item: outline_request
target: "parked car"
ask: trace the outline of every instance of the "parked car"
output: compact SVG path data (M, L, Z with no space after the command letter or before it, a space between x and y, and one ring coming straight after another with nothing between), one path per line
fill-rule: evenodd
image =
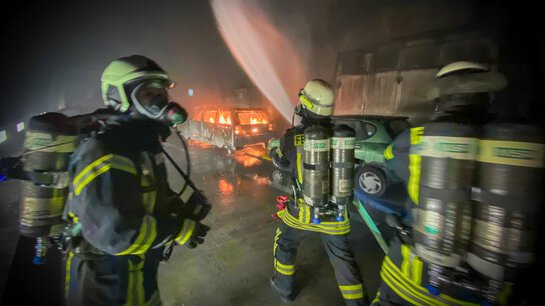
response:
M355 153L355 189L360 192L370 197L377 198L383 196L389 185L398 180L386 167L385 159L383 153L387 147L399 133L410 127L407 117L363 115L343 115L341 116L333 116L332 120L334 124L345 124L353 128L356 132ZM277 180L285 182L285 176L289 175L286 171L275 164L277 168L271 177L273 181ZM279 139L271 139L268 144L269 157L272 150L276 150L279 144Z
M221 148L226 148L229 153L242 148L247 145L258 144L265 146L270 139L273 127L268 113L265 109L253 108L212 108L214 109L201 110L194 116L178 127L180 132L185 138L199 141L211 144Z

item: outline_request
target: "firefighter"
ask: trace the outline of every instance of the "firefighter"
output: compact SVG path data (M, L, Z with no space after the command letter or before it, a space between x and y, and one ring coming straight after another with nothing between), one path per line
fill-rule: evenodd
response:
M71 157L69 165L70 199L66 206L66 218L72 223L67 240L68 257L66 264L66 295L68 305L160 305L160 300L157 283L157 272L160 261L167 258L173 245L184 245L193 248L202 243L209 228L198 221L193 212L196 207L205 204L206 200L197 190L187 185L181 197L169 189L161 144L170 134L169 126L185 121L185 110L168 100L167 90L171 84L165 71L153 61L141 55L133 55L115 60L102 73L102 91L104 101L112 113L100 129L82 142Z
M365 305L368 299L365 287L349 241L350 223L346 213L343 221L325 219L320 224L316 224L311 221L315 209L302 201L300 192L303 181L302 169L303 165L302 161L305 130L314 125L320 125L328 129L333 127L330 117L333 113L334 97L334 90L330 84L320 79L315 79L308 82L304 88L299 92L299 103L295 110L296 114L302 118L301 122L293 128L287 130L281 139L279 147L272 155L276 162L290 170L295 192L294 196L285 209L281 210L275 215L284 220L277 229L274 241L274 264L275 272L271 282L272 287L280 294L281 299L285 302L293 301L297 294L294 277L296 269L295 263L298 244L302 235L311 232L319 233L330 260L334 268L339 288L347 305Z
M382 281L372 305L479 305L484 301L482 292L489 290L479 286L488 282L475 272L463 260L469 237L471 214L471 191L475 169L475 160L478 153L478 140L483 123L487 120L484 109L490 101L490 94L504 88L508 84L503 75L489 71L488 65L472 62L462 61L452 63L440 69L436 75L438 79L437 93L431 122L415 126L401 133L385 151L384 155L388 166L405 183L408 193L406 204L407 215L403 219L391 216L388 223L399 230L390 243L389 250L383 262L380 274ZM450 145L450 149L441 151L441 147Z

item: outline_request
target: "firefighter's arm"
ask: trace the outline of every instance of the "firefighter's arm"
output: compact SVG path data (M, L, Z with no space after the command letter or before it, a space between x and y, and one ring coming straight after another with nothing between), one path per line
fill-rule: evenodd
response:
M394 140L385 150L383 154L386 160L390 161L396 158L399 154L403 153L408 154L410 147L410 129L407 129L398 135Z
M153 191L145 193L141 190L137 168L134 163L127 157L109 152L96 139L91 139L82 145L78 150L78 159L71 163L75 164L72 178L73 206L78 211L74 212L82 225L82 232L85 239L98 249L113 255L142 254L169 238L181 225L181 221L173 215L154 215L155 196Z
M290 132L286 132L284 136L280 139L279 144L279 145L276 149L271 151L271 159L273 159L275 165L281 169L286 170L290 169L289 168L290 163L288 159L287 159L285 155L286 149L286 138L289 133Z

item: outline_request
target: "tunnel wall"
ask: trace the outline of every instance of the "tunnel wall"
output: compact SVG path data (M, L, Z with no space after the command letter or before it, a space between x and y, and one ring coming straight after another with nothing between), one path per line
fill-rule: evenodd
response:
M479 32L469 32L458 29L453 29L448 31L436 32L430 32L403 38L375 46L365 47L356 50L340 53L337 60L336 72L337 94L335 113L340 115L345 114L386 115L408 116L412 122L420 122L426 120L432 112L432 102L434 98L435 76L439 68L454 61L467 60L485 62L494 65L498 62L497 44L491 35Z

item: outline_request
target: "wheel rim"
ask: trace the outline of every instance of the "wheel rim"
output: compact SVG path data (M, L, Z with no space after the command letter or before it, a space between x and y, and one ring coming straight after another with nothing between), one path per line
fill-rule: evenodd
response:
M359 178L359 185L362 190L369 194L377 194L382 188L382 183L380 179L375 173L371 172L364 172Z
M274 182L278 184L279 183L282 181L283 176L281 172L277 170L274 170L272 175L273 181Z

